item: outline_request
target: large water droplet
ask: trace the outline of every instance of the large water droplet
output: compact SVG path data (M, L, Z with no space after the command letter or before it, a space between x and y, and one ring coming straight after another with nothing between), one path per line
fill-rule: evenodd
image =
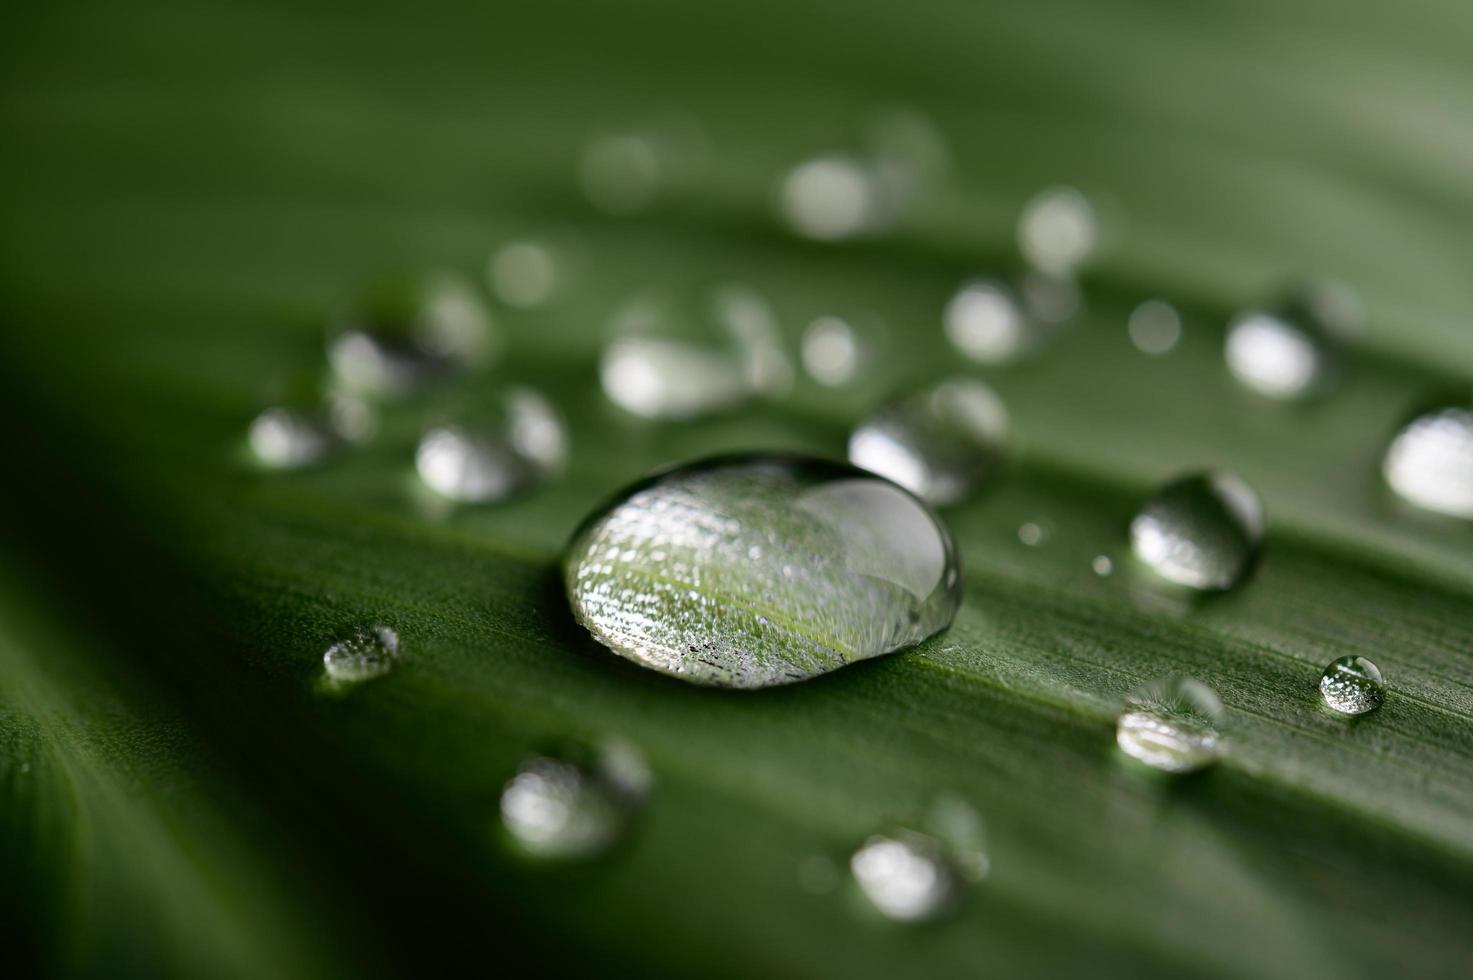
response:
M396 631L387 626L376 625L353 632L351 636L330 646L324 654L323 661L328 680L336 684L353 684L383 676L396 668L399 658L399 637Z
M544 397L530 388L518 387L507 390L493 410L482 411L475 425L451 424L435 426L423 435L416 453L416 469L425 484L447 499L471 503L501 500L561 470L566 456L566 431L560 415Z
M386 278L371 286L337 324L327 346L330 363L338 379L348 389L379 394L395 394L481 364L494 352L493 327L489 312L472 285L449 272Z
M1164 677L1145 685L1130 695L1117 721L1117 745L1129 756L1155 769L1173 773L1185 773L1200 770L1215 761L1220 752L1222 739L1219 729L1222 716L1221 702L1209 687L1191 678Z
M1379 707L1384 699L1385 689L1382 675L1376 664L1364 657L1351 655L1339 658L1327 665L1322 675L1319 686L1323 700L1330 708L1342 714L1357 715L1372 711Z
M693 682L735 688L755 688L804 680L860 660L912 646L949 625L961 600L961 575L954 544L945 526L922 502L884 479L846 465L798 456L750 454L714 458L680 467L637 484L595 515L572 538L565 567L565 584L575 617L601 642L625 658Z
M1027 203L1020 217L1017 230L1018 245L1025 259L1038 270L1060 278L1068 278L1092 256L1098 246L1099 234L1098 219L1094 208L1080 191L1069 187L1054 187L1041 192Z
M1253 490L1238 477L1222 471L1189 475L1169 483L1145 503L1131 524L1132 547L1137 557L1168 581L1200 590L1225 590L1234 586L1249 569L1261 546L1264 528L1262 505Z
M636 749L621 742L610 742L591 748L580 748L559 756L538 755L527 758L504 788L500 802L501 822L512 842L527 856L542 859L586 859L603 853L622 836L631 818L642 807L648 795L650 779L647 765Z
M1421 415L1403 428L1390 444L1383 461L1382 472L1387 483L1400 497L1420 508L1460 518L1473 519L1473 408L1446 407Z
M313 413L289 407L278 406L264 410L252 422L249 428L248 439L252 452L263 465L275 469L294 469L310 465L323 459L333 448L334 435L326 420Z
M950 300L944 312L943 319L946 335L953 345L968 358L983 363L1002 363L1013 359L1033 348L1041 338L1041 331L1023 310L1013 290L1005 284L997 280L979 279L966 283Z
M851 463L891 479L934 504L948 504L958 501L978 488L998 462L1006 436L1009 417L1001 401L987 384L968 378L952 378L891 402L862 423L850 437L848 450Z
M745 286L727 285L686 295L654 293L639 297L622 308L610 322L611 338L603 353L600 366L601 385L611 401L630 412L646 418L687 419L728 409L759 395L776 395L788 390L792 381L792 367L783 348L775 314L762 295Z

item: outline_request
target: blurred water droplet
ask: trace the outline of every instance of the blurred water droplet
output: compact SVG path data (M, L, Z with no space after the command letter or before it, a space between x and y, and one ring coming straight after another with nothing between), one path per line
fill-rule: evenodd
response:
M775 396L786 392L792 385L792 366L783 347L775 314L762 295L745 286L727 285L685 296L658 292L640 296L620 309L610 321L611 338L602 355L600 369L601 385L610 400L631 413L647 418L688 419L729 409L760 395Z
M627 216L647 209L665 197L687 189L699 180L705 169L710 155L709 139L700 120L686 113L675 111L659 113L639 125L597 136L584 147L579 159L578 176L585 195L594 206L610 215Z
M1000 459L1007 433L1008 415L1001 401L987 384L968 378L952 378L892 401L861 423L850 437L848 452L851 463L891 479L934 504L951 504L977 490Z
M263 465L275 469L295 469L313 464L324 458L333 448L333 434L323 419L311 413L293 408L279 406L265 409L250 423L248 439L252 452Z
M1028 202L1020 217L1017 230L1018 246L1025 259L1036 269L1062 279L1071 277L1095 252L1099 238L1098 218L1095 209L1080 191L1069 187L1054 187L1041 192Z
M902 830L886 835L873 835L852 855L850 863L851 872L864 895L881 914L896 921L913 922L934 918L946 908L953 898L957 883L941 856L939 846L932 838L916 833Z
M1108 555L1098 555L1092 560L1091 567L1095 574L1101 577L1107 577L1113 574L1114 570L1114 564L1112 559Z
M870 355L857 329L848 321L837 316L825 315L815 319L805 328L801 341L801 356L804 369L816 382L831 387L841 387L852 383L860 373Z
M586 522L570 543L563 577L575 618L606 647L637 663L693 682L725 687L752 688L800 681L860 660L908 647L949 626L961 599L960 567L949 531L923 503L883 479L842 464L795 456L750 454L714 458L667 471L632 487Z
M1383 460L1382 471L1387 484L1404 500L1423 509L1459 518L1473 519L1473 408L1445 407L1419 416L1403 428L1392 441Z
M551 860L576 860L592 858L607 852L626 832L629 822L647 800L650 780L648 768L638 751L625 743L619 742L578 749L564 756L534 755L525 760L503 790L500 802L501 823L513 844L528 857Z
M1024 311L1029 318L1041 324L1062 324L1075 317L1083 305L1083 298L1078 285L1072 280L1059 278L1033 271L1022 278L1021 291Z
M1036 522L1025 522L1017 529L1017 535L1020 542L1025 545L1031 547L1039 546L1047 540L1049 535L1049 530L1046 525Z
M949 301L944 313L944 326L947 337L962 354L975 361L992 364L1009 361L1034 347L1041 338L1041 333L1025 314L1012 290L1000 281L980 279L967 282Z
M416 468L424 483L446 499L474 504L501 500L559 472L566 458L566 431L560 414L543 396L530 388L514 387L500 397L494 410L482 411L478 424L473 427L457 424L438 425L425 432L416 451Z
M1167 354L1176 347L1181 335L1182 325L1180 316L1175 308L1165 301L1152 299L1141 303L1131 313L1128 322L1128 333L1133 345L1143 353L1157 356Z
M1376 664L1364 657L1351 655L1339 658L1327 665L1322 675L1319 686L1324 703L1337 712L1349 715L1360 715L1374 710L1380 706L1386 694L1382 675Z
M562 269L558 253L550 243L534 240L520 240L507 243L494 251L488 263L488 279L495 295L504 303L518 308L535 308L548 302L561 285Z
M1259 551L1264 533L1264 515L1258 497L1246 483L1230 473L1210 472L1186 476L1170 482L1144 504L1131 524L1131 545L1137 557L1169 582L1201 590L1227 590L1244 577Z
M1346 286L1330 281L1307 282L1289 290L1281 301L1264 310L1251 310L1235 318L1229 327L1225 345L1225 358L1232 374L1241 384L1267 397L1284 400L1295 399L1326 388L1338 364L1341 344L1359 331L1361 316L1358 300Z
M476 290L460 277L446 272L386 278L372 285L338 321L328 343L329 362L340 383L349 391L396 395L427 382L462 372L486 362L496 349L491 316Z
M832 155L812 158L796 165L784 176L779 193L781 211L789 227L800 236L824 241L836 241L874 232L888 225L893 216L878 174L865 162L853 156Z
M329 681L340 685L355 684L385 675L396 667L399 659L399 637L396 631L386 626L376 625L353 632L351 636L330 646L323 656L324 667Z
M1221 749L1222 737L1219 730L1223 712L1215 692L1199 681L1182 677L1164 677L1145 685L1130 695L1117 721L1117 745L1129 756L1157 770L1173 773L1186 773L1199 770L1216 761Z

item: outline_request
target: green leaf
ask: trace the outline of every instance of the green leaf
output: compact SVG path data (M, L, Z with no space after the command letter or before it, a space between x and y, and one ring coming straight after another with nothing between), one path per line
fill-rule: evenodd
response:
M538 957L548 971L680 976L1461 975L1473 951L1473 528L1401 508L1378 480L1380 452L1409 411L1473 371L1467 250L1468 8L1444 2L1358 9L1305 2L1162 13L1127 5L548 5L39 7L7 16L0 95L0 398L7 467L0 605L0 735L6 899L26 932L16 971L69 975L410 975ZM742 693L691 687L615 658L572 622L556 568L567 537L600 501L659 465L738 448L842 454L850 425L888 394L967 367L943 340L939 311L963 279L1013 271L1012 221L1030 194L1059 181L1080 185L1116 217L1079 322L1031 361L985 372L1014 422L1009 461L975 500L942 510L966 563L967 595L953 628L917 648L781 689ZM510 343L498 377L539 386L569 418L572 453L563 477L504 505L428 511L412 477L421 406L389 408L378 440L301 473L265 474L244 461L245 428L283 379L321 370L325 324L353 285L385 267L450 268L478 277L493 246L545 231L578 241L577 282L547 309L497 311ZM789 335L839 305L882 313L893 340L877 372L852 393L803 384L787 399L694 424L636 422L597 390L596 358L609 311L647 285L717 279L747 282L771 298ZM911 103L933 117L952 142L957 176L891 237L828 247L789 238L770 213L773 179L800 157L841 145L862 113L877 101ZM656 786L629 839L604 862L555 869L518 862L496 835L498 793L524 755L573 736L626 737L648 754ZM1361 290L1372 316L1333 394L1301 405L1272 404L1234 386L1220 359L1225 319L1302 272L1337 274ZM1209 600L1182 600L1129 561L1125 531L1137 505L1172 475L1211 467L1237 472L1262 495L1270 520L1263 558L1243 587ZM948 920L904 930L863 914L846 885L818 894L800 871L816 861L843 872L852 847L946 796L973 806L985 824L990 871ZM576 154L590 134L647 120L670 106L702 119L718 165L707 178L629 220L604 217L580 198ZM1164 673L1198 677L1225 702L1228 752L1215 769L1173 783L1141 777L1114 749L1114 716L1126 692ZM318 686L326 646L374 622L400 632L401 667L333 697ZM1389 692L1379 711L1351 721L1327 713L1315 687L1326 662L1358 653L1381 665ZM1160 359L1134 350L1123 326L1135 303L1159 294L1184 312L1182 343ZM1016 534L1029 521L1050 531L1034 548Z

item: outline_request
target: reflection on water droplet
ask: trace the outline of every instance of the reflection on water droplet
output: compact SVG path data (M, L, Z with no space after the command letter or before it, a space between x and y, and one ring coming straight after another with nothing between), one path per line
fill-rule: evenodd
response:
M726 285L687 296L653 293L636 298L617 312L610 324L611 338L602 355L600 373L602 386L609 399L629 412L646 418L687 419L730 409L758 395L776 396L788 391L792 382L792 367L783 348L775 314L762 295L745 286Z
M524 240L507 243L493 252L488 264L488 278L495 295L508 305L523 308L531 308L543 305L551 298L560 284L560 266L557 253L550 244L538 241Z
M416 453L416 469L425 484L447 499L470 503L489 502L503 499L559 471L566 458L566 432L560 415L545 398L532 389L520 387L507 390L493 413L474 428L457 425L439 425L424 433Z
M1114 563L1110 557L1102 554L1097 556L1092 560L1091 567L1095 574L1101 577L1107 577L1113 574L1114 570Z
M1244 481L1229 473L1211 472L1191 475L1172 481L1145 503L1131 524L1132 547L1137 557L1168 581L1200 590L1225 590L1234 586L1248 570L1260 548L1264 530L1264 515L1258 497Z
M1198 681L1182 677L1165 677L1147 684L1130 695L1117 722L1117 745L1127 755L1157 770L1173 773L1186 773L1200 770L1215 761L1220 752L1222 739L1219 729L1223 713L1220 701L1212 690Z
M851 872L864 895L879 912L891 919L904 922L922 921L934 917L944 910L953 898L957 883L942 858L937 843L924 835L902 830L889 835L876 835L868 839L853 855L850 862Z
M850 437L848 453L851 463L891 479L932 503L947 504L960 500L979 487L999 461L1007 431L1008 417L1000 398L982 382L967 378L952 378L890 402L863 422Z
M587 859L604 853L619 840L648 796L650 779L647 765L636 749L622 742L612 742L591 748L579 748L565 757L538 755L527 758L504 788L500 802L501 822L510 839L523 854L538 859L561 860Z
M751 454L715 458L670 470L634 486L590 519L570 542L564 580L575 618L601 642L625 658L696 683L739 688L763 687L808 679L856 661L908 647L948 626L960 602L961 578L954 543L944 525L923 503L883 479L842 464L794 456Z
M396 631L386 626L376 625L353 632L351 636L330 646L323 656L324 667L329 681L341 685L353 684L383 676L394 669L399 660L399 638Z
M1382 675L1376 664L1362 656L1344 656L1333 661L1324 669L1319 686L1324 703L1337 712L1349 715L1360 715L1374 710L1380 706L1386 694Z
M266 409L253 420L248 430L248 439L251 450L262 464L273 469L292 469L307 466L319 461L327 455L333 447L332 432L321 418L300 410L279 406Z
M1132 344L1143 353L1159 356L1170 352L1180 340L1182 326L1180 316L1174 307L1165 301L1152 299L1139 304L1129 316L1128 331Z
M1387 484L1403 499L1420 508L1455 517L1473 519L1473 408L1446 407L1421 415L1401 430L1391 443L1383 460L1382 471Z
M1012 359L1032 348L1039 339L1039 332L1024 314L1010 288L998 281L978 279L967 283L949 302L944 313L944 326L947 337L960 352L972 360L984 363L1001 363Z
M338 322L328 344L329 361L338 380L348 391L395 395L432 380L452 375L483 363L495 349L490 313L475 290L461 278L447 272L386 278L374 284Z
M1091 257L1097 247L1099 234L1098 221L1094 208L1083 194L1074 188L1056 187L1041 192L1026 205L1019 220L1017 232L1018 246L1024 257L1034 268L1055 277L1068 278Z

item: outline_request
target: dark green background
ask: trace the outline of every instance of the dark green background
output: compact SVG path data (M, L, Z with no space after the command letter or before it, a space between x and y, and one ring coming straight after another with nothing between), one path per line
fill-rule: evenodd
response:
M507 969L692 976L1459 976L1473 959L1473 540L1468 526L1409 512L1389 499L1375 472L1384 442L1415 406L1463 383L1472 368L1473 8L1458 3L689 3L369 3L11 4L0 17L0 812L5 972L74 975L364 976ZM1013 269L1012 223L1028 195L1064 181L1109 204L1112 246L1087 276L1088 314L1036 361L984 372L1014 414L1011 462L987 493L944 514L963 547L970 585L956 626L921 648L789 689L744 694L693 689L614 659L571 625L552 568L565 537L595 502L657 464L723 449L785 447L837 455L857 414L893 388L965 367L941 339L940 308L962 278ZM243 462L243 430L281 376L317 365L327 310L364 276L387 266L447 266L478 276L493 246L547 228L574 232L586 245L576 290L538 313L497 312L512 341L500 374L541 385L570 417L573 451L567 476L518 502L428 518L408 466L419 419L402 411L376 445L306 474L262 475ZM716 276L745 280L769 294L790 333L836 304L878 309L897 338L877 376L843 396L802 385L787 401L696 425L636 424L603 401L594 374L603 316L642 286ZM771 182L791 161L841 143L867 108L895 100L929 113L952 142L958 175L890 238L822 247L784 235L771 214ZM628 736L648 752L658 785L636 833L610 860L584 869L529 868L509 859L495 837L496 796L522 754L574 733ZM910 930L875 922L848 893L809 894L797 868L815 853L842 865L855 842L944 792L971 802L986 820L993 872L950 921ZM1167 475L1204 464L1233 468L1262 492L1272 520L1265 559L1245 589L1201 604L1166 597L1124 559L1124 528L1137 501ZM1273 405L1235 388L1220 362L1222 327L1233 310L1303 273L1338 274L1361 290L1372 315L1334 395L1305 405ZM670 108L695 112L709 130L717 165L698 186L635 220L600 217L577 194L574 161L589 135ZM1123 768L1113 747L1114 704L1129 687L1174 670L1208 681L1228 705L1232 752L1215 771L1171 785ZM314 689L324 646L365 620L398 627L407 661L392 677L335 700ZM1325 661L1352 652L1379 662L1393 690L1382 711L1352 722L1325 713L1314 686ZM1127 342L1125 314L1153 294L1179 304L1187 330L1170 357L1146 358ZM1045 519L1055 531L1041 548L1019 545L1016 527ZM1103 551L1123 568L1098 579L1088 563Z

